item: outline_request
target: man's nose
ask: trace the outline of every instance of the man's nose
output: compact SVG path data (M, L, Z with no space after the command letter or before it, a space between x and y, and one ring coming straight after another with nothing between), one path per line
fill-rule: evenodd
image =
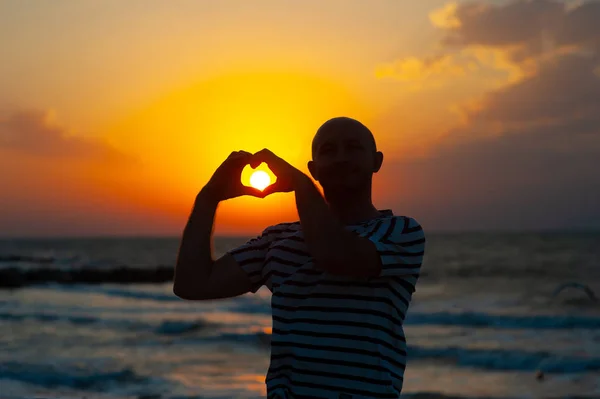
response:
M348 151L342 147L337 150L335 154L334 161L336 164L341 163L345 163L349 161L350 159L350 155Z

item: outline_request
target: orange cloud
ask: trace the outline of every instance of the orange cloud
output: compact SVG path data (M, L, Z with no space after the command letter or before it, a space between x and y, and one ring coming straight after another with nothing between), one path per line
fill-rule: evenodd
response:
M449 3L439 9L433 10L429 15L429 19L434 26L438 28L447 29L460 28L461 22L459 18L457 17L456 12L458 8L458 3Z
M62 127L53 122L53 113L36 110L18 110L0 118L0 150L11 151L41 157L47 157L74 160L103 161L113 164L130 163L134 161L131 157L125 154L106 142L101 140L72 134Z
M415 89L423 87L423 85L436 85L441 80L457 76L462 76L466 74L468 70L476 69L477 65L474 62L466 63L451 55L445 54L422 59L414 57L410 57L378 66L375 77L382 78L390 77L405 82L413 82Z
M600 33L595 22L600 20L600 2L581 2L569 5L549 0L517 1L495 5L480 1L450 5L432 14L432 22L442 31L441 52L437 49L435 59L472 60L478 65L477 73L483 74L489 69L509 72L502 81L484 90L456 108L463 114L461 123L441 134L422 158L395 160L382 169L380 178L403 182L411 188L411 196L399 198L392 193L385 193L385 202L400 203L405 212L416 215L424 226L454 229L527 229L592 228L600 226L600 188L597 184L597 163L600 158ZM427 65L427 57L422 62L412 61L414 65ZM446 81L457 82L448 75Z
M482 72L487 69L504 71L508 74L501 84L514 83L536 74L540 63L571 54L597 54L600 50L600 32L595 21L600 20L600 3L592 1L572 3L567 4L550 0L525 1L521 0L498 5L482 2L450 3L430 13L430 22L442 32L441 47L434 56L422 58L408 57L376 67L377 77L393 77L401 81L412 82L426 81L431 84L415 84L410 88L417 89L442 86L454 78L469 73Z

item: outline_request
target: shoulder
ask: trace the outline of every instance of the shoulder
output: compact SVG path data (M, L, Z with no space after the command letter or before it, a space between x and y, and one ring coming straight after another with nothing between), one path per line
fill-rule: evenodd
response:
M404 215L390 215L388 214L369 222L365 228L373 236L379 238L382 242L399 243L404 243L408 241L421 240L425 239L423 228L419 222L415 218Z
M285 222L272 225L267 227L263 230L262 235L274 238L280 237L282 234L294 232L300 230L300 222L299 221L295 222Z
M392 226L394 230L399 229L402 231L407 230L423 229L421 225L414 217L403 215L386 214L382 216L371 220L364 225L368 226L381 225L385 225Z
M388 239L393 242L404 245L411 244L409 245L424 244L425 242L425 234L422 226L414 217L408 216L394 216L395 222L395 227L389 235Z
M420 231L422 232L423 228L419 222L413 217L407 216L398 216L396 217L400 218L402 223L403 223L402 228L402 232L405 233L412 233Z

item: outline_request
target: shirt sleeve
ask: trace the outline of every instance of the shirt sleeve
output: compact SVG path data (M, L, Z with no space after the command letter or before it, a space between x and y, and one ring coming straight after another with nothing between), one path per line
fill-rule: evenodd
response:
M380 256L382 268L379 277L397 276L419 275L424 255L425 243L425 236L421 225L413 218L401 216L394 216L388 218L380 219L374 223L372 227L359 236L367 238L374 243Z
M250 279L252 285L251 292L256 293L265 283L265 277L263 271L264 266L266 261L266 257L270 246L277 231L273 225L263 231L259 236L251 239L244 244L227 252L233 257Z

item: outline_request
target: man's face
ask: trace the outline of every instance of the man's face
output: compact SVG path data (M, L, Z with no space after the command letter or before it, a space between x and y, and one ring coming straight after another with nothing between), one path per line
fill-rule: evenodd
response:
M341 127L337 129L332 129L318 133L313 142L313 161L309 163L309 169L314 178L319 181L325 191L351 190L364 188L368 187L374 173L378 171L382 160L382 154L376 151L375 145L370 133L359 129Z

